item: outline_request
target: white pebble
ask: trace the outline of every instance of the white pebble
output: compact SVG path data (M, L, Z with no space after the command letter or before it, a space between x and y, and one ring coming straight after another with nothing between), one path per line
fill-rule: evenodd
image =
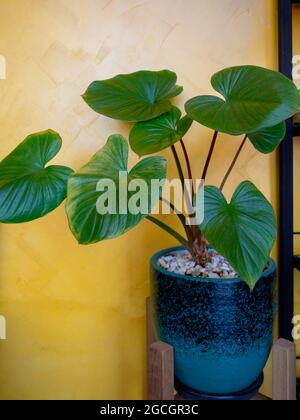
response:
M175 252L169 255L163 256L158 260L158 264L163 268L167 270L172 273L185 275L189 275L194 277L211 278L237 278L238 276L230 265L225 259L225 258L213 251L211 251L212 256L211 260L206 267L202 267L194 261L191 254L187 252Z
M159 259L158 263L162 268L167 269L169 268L169 265L164 258L160 258L162 259Z

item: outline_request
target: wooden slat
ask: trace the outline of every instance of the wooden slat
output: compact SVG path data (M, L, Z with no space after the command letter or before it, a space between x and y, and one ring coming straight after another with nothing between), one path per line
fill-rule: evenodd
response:
M273 400L278 401L279 400L296 401L296 359L295 346L292 342L282 339L280 339L273 347Z
M268 397L262 394L258 393L252 398L251 397L251 401L271 401L271 398Z
M146 308L147 328L147 348L149 349L150 347L157 339L153 324L152 315L151 303L151 299L149 296L146 301Z
M177 393L174 398L175 401L185 401L185 399L179 395Z
M148 366L148 400L174 400L174 356L172 347L164 343L157 341L157 338L153 324L151 304L151 299L148 297L146 304L147 332L147 344Z
M148 399L153 401L154 400L158 401L163 400L174 400L174 361L173 348L165 343L159 342L155 342L150 346L149 357L150 356L148 374Z
M148 389L148 393L151 386L149 378L150 378L150 359L151 361L150 354L150 349L151 345L155 343L157 341L155 332L153 324L152 315L151 302L151 298L147 298L146 303L146 313L147 333L147 344L146 342L147 348L147 369Z

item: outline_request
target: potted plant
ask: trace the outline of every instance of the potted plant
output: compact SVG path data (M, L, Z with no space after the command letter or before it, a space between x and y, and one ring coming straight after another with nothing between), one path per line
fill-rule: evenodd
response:
M188 214L177 214L183 226L183 235L150 214L153 207L160 199L176 211L175 205L162 197L162 184L166 177L166 159L155 156L143 158L133 169L128 169L128 142L120 135L112 135L105 146L81 169L75 173L68 167L45 166L59 151L61 140L58 134L50 131L30 136L0 164L0 221L4 223L22 223L43 216L54 209L67 197L66 211L71 230L80 244L88 245L122 235L146 218L172 235L182 246L160 252L151 259L152 296L154 319L159 338L173 346L175 351L175 372L181 392L202 393L206 395L242 397L259 388L261 375L269 354L272 341L276 268L274 261L269 258L276 236L275 216L271 205L260 191L249 181L242 182L237 188L231 200L227 201L222 192L225 184L246 142L250 141L259 152L271 154L285 137L285 120L293 116L299 109L299 97L295 85L280 73L254 66L241 66L226 69L213 76L212 85L220 96L199 96L188 101L185 106L186 116L170 102L182 92L174 73L166 70L157 72L143 71L92 83L82 98L97 113L117 120L134 123L129 138L131 149L141 157L155 154L171 146L189 209ZM202 176L205 181L219 133L243 136L242 142L219 188L211 185L195 190L188 153L183 139L194 121L213 130L212 142ZM177 143L182 149L191 186L190 191L186 191L184 170L176 148ZM199 216L198 205L204 193L204 217ZM153 193L150 188L154 179L159 182L159 188ZM119 198L126 189L126 201ZM143 185L149 188L138 194ZM146 195L146 204L141 204Z

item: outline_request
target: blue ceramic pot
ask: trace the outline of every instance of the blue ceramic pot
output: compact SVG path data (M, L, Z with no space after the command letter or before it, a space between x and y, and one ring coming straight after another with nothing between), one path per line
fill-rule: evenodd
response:
M157 262L160 257L169 253L183 250L183 248L172 248L156 254L151 261L151 276L152 300L154 321L159 339L173 346L175 358L175 374L177 379L188 388L198 392L214 395L227 395L239 392L250 387L260 377L268 359L273 339L273 326L275 302L274 295L276 275L276 267L273 260L269 260L269 269L263 273L252 294L246 283L239 279L204 279L170 273L158 266Z

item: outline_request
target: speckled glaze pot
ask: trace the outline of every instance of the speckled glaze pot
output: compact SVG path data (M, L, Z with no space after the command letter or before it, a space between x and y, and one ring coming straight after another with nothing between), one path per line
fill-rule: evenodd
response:
M188 389L211 395L229 395L241 392L257 382L262 373L270 353L273 337L273 324L275 309L275 301L274 297L276 274L276 267L273 260L269 260L269 268L262 276L252 293L246 284L240 279L204 279L170 273L158 266L157 262L160 257L174 251L182 251L184 248L172 248L156 254L151 261L151 277L152 299L154 322L159 339L173 346L175 359L175 371L176 379Z

